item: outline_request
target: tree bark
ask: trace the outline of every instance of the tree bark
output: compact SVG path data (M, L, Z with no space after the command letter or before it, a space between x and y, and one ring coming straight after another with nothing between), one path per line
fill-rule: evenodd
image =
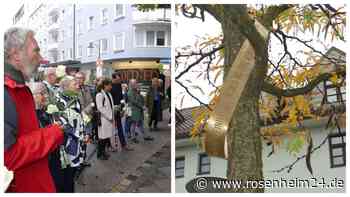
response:
M266 74L267 56L267 45L265 42L266 48L266 57L256 57L256 60L260 65L255 66L243 92L235 111L228 130L228 154L227 179L240 180L244 181L249 180L263 180L262 146L261 138L259 132L260 128L259 121L259 97L262 87L262 83ZM221 22L224 35L225 57L224 61L225 69L225 77L236 56L244 39L238 28L230 17L233 13L229 13L229 11L225 9L225 18ZM264 192L264 188L242 188L240 189L231 190L230 192Z

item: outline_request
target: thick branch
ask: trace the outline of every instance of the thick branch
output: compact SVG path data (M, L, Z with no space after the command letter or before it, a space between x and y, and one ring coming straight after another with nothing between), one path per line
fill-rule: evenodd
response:
M283 89L275 86L265 81L263 84L262 91L263 91L276 96L293 97L293 96L302 95L307 93L311 91L321 82L330 78L333 75L330 73L326 73L319 75L319 76L311 81L305 86L300 88L288 89ZM345 74L345 71L340 71L336 74Z
M190 18L197 18L202 19L200 20L204 21L204 13L201 9L200 11L200 15L198 18L197 14L197 7L193 7L193 11L191 12L188 10L185 4L184 3L181 7L181 10L184 16Z
M278 17L281 13L290 8L294 6L294 5L287 4L284 4L280 5L272 6L272 5L268 7L266 13L262 16L257 18L265 27L270 28L272 27L272 23L274 19Z
M192 6L197 7L202 10L207 12L214 17L217 21L221 22L223 17L224 17L224 12L223 14L222 6L224 6L225 5L214 4L216 5L212 4L195 4Z
M248 13L246 5L231 5L229 6L225 6L225 10L227 14L232 16L233 21L238 25L239 29L240 32L249 40L253 47L255 51L256 56L259 57L264 57L266 56L266 52L265 48L267 40L263 38L263 37L258 31L255 26L255 20L250 17ZM257 62L258 65L261 62Z

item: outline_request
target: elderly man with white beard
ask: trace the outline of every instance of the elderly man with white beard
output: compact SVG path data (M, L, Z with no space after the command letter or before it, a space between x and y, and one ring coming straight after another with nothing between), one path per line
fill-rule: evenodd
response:
M46 128L40 128L37 116L35 110L35 105L31 91L26 85L24 81L28 81L36 71L41 60L40 49L34 37L34 32L30 30L22 28L11 28L5 33L4 40L4 100L4 159L4 163L7 168L14 172L14 178L7 191L10 192L56 192L55 186L50 173L48 163L48 155L58 147L64 141L64 127L57 124L48 125Z

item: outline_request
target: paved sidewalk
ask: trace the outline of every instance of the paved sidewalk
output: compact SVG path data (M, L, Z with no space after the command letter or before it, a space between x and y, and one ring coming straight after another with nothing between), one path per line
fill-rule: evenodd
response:
M124 192L129 193L133 192L148 193L157 193L166 192L170 193L171 191L171 145L170 140L167 144L162 147L159 151L155 153L148 159L141 166L137 168L135 172L131 174L126 177L117 185L113 187L112 192Z
M107 160L97 160L96 155L95 145L91 143L88 147L88 159L91 164L91 167L86 167L82 172L76 182L75 188L76 192L90 192L94 193L101 192L124 192L119 190L115 187L119 185L124 181L126 177L132 177L136 175L142 176L143 172L139 170L146 166L145 161L152 161L151 158L156 159L159 153L160 158L164 158L166 154L165 152L168 152L169 158L168 160L169 164L167 168L163 168L164 173L163 182L168 173L169 187L161 188L157 191L151 190L154 192L170 192L171 172L170 163L171 147L170 149L171 135L171 130L168 124L169 113L164 110L164 121L160 122L158 126L160 130L158 131L150 132L150 136L154 137L154 141L146 141L140 140L140 144L129 144L135 151L126 151L110 152L111 157ZM157 162L157 165L161 163ZM159 187L163 187L161 184Z

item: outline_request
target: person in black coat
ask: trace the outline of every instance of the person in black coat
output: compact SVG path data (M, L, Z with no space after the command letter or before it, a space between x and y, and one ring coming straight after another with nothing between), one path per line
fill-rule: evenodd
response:
M170 84L166 91L169 103L169 112L171 115L171 86ZM171 124L171 116L170 114L168 125L169 123L169 127Z
M121 120L121 111L123 107L123 105L121 102L122 99L123 101L123 95L122 91L121 80L120 76L116 73L113 73L112 76L112 88L111 92L114 104L115 104L115 115L116 127L117 125L119 139L122 147L122 149L130 151L131 149L127 145L126 139L125 139L124 135L123 128Z

